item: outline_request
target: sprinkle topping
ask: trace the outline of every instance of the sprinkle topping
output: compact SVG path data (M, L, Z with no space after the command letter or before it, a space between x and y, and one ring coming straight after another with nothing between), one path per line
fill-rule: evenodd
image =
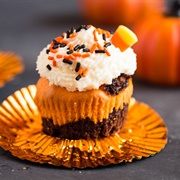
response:
M69 50L68 52L67 50L67 54L69 54L73 53L73 50Z
M106 47L106 48L112 44L109 42L107 43L105 43L104 47Z
M76 50L80 49L80 45L78 44L74 47L74 51L78 51Z
M95 50L95 53L105 53L105 50Z
M80 68L80 64L81 66L80 62L77 62L76 66L75 71L78 72Z
M102 37L105 42L106 40L106 36L103 32Z
M95 43L90 47L90 49L85 46L88 46L88 44L76 44L74 47L71 43L70 45L68 39L75 38L78 32L79 33L82 29L87 30L92 26L85 25L81 25L80 27L76 29L73 27L69 30L64 33L60 36L56 38L51 42L51 46L46 51L47 54L52 53L56 54L55 58L59 59L57 60L62 59L62 62L67 64L72 65L73 64L72 60L75 60L77 56L78 57L87 58L91 56L91 54L96 53L104 53L108 56L110 56L110 53L105 49L102 48L104 47L106 48L111 45L111 43L106 41L110 36L110 32L103 30L99 28L94 28L93 32L92 32L94 39ZM57 54L58 50L56 49L65 47L67 46L68 47L66 53L68 55ZM98 37L96 36L100 35L101 34L103 40L105 45L102 47L98 41ZM57 66L56 60L52 55L49 55L48 58L49 60L53 60L53 66L55 67ZM78 62L77 65L75 69L75 72L79 72L77 70L79 67L80 66ZM89 71L87 70L86 69L86 73L81 73L82 76L85 77L87 73ZM75 78L78 79L79 81L79 78ZM82 48L82 52L81 50Z
M63 59L63 62L70 65L73 63L72 61L67 59Z
M89 25L82 25L77 28L73 27L66 31L62 33L62 35L55 38L51 42L40 55L37 62L37 69L42 77L46 77L50 82L50 83L55 85L64 87L70 91L77 91L75 90L84 91L90 89L97 89L100 85L104 84L108 84L112 82L112 79L118 77L122 73L133 75L136 65L135 57L132 51L126 53L126 52L121 53L119 48L117 48L112 44L111 39L113 35L108 31ZM130 58L126 58L126 56L130 56ZM129 61L125 59L130 59Z
M66 43L60 43L59 47L63 47L62 48L66 46Z
M50 50L48 49L47 48L46 53L49 54Z
M80 80L81 76L80 74L75 78L78 82Z
M90 49L89 48L85 48L84 47L83 52L90 52Z
M50 65L49 64L46 66L49 71L52 69Z

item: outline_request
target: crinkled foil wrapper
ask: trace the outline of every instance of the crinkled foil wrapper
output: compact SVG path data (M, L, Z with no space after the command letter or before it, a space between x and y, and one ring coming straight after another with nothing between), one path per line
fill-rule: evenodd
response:
M13 79L15 75L16 75L22 72L24 68L24 66L23 66L21 57L13 52L0 51L0 87L3 87L5 83Z
M71 168L81 168L103 166L111 164L117 164L124 161L126 162L130 162L134 159L140 159L143 157L148 157L161 151L165 146L167 142L167 129L161 117L152 109L146 104L139 102L137 102L133 97L130 104L126 122L120 133L106 138L87 140L74 140L62 139L46 135L42 131L41 118L37 108L34 102L34 98L36 93L36 85L31 85L17 91L5 100L0 107L0 146L6 150L10 151L15 156L21 159L25 159L34 162L51 164L57 166L63 166Z

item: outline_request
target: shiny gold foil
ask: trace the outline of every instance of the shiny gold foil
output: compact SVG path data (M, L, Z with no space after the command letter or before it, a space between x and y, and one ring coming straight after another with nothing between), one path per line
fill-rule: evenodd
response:
M0 51L0 87L3 87L6 82L12 80L14 76L22 72L24 67L22 63L21 57L16 54L12 52L10 52Z
M25 159L34 162L51 164L57 166L63 166L71 168L73 167L80 168L92 167L93 168L100 165L105 166L111 164L117 164L124 161L126 162L130 162L134 159L140 159L143 157L148 157L161 151L164 147L167 141L167 129L161 117L152 109L146 104L139 102L137 102L133 97L130 104L126 123L120 133L106 138L87 140L74 140L62 139L46 135L42 131L41 118L37 108L34 102L34 98L36 93L36 85L31 85L17 91L5 100L0 107L0 146L9 151L15 156L21 159Z

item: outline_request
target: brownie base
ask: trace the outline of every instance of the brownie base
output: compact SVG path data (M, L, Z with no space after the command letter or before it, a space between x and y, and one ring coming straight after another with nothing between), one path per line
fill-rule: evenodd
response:
M131 76L124 74L120 74L120 76L117 76L119 77L113 79L111 84L102 85L104 86L99 88L101 88L107 93L113 96L118 95L120 91L128 86L128 79L132 77Z
M52 119L44 118L43 116L42 120L43 132L48 135L55 137L58 137L64 139L76 140L81 139L87 139L98 138L107 137L114 134L120 130L123 126L124 122L125 121L128 108L128 104L125 104L122 110L117 110L113 109L113 112L108 115L110 116L106 119L103 119L102 122L98 122L96 125L90 118L81 119L75 122L74 122L59 126L58 125L54 125Z

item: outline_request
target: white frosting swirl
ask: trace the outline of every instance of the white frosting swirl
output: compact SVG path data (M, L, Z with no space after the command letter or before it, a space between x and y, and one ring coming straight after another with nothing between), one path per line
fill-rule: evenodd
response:
M117 77L122 73L129 75L133 75L136 69L136 55L130 47L122 53L119 48L117 48L112 44L106 48L110 54L110 57L105 53L95 53L95 51L91 52L93 53L87 52L83 52L83 49L77 50L81 55L86 54L90 54L90 56L85 58L81 57L77 57L73 60L69 59L72 63L71 65L63 62L64 55L66 58L68 49L67 49L70 44L74 47L77 45L81 45L84 44L86 49L87 48L91 49L94 44L98 42L101 47L105 46L104 45L104 41L100 32L100 34L96 31L95 35L97 39L97 41L95 41L93 32L96 28L92 26L87 29L88 30L82 29L79 32L75 33L75 37L67 38L67 36L62 39L68 42L67 46L63 47L59 47L55 50L58 52L50 52L47 54L46 50L50 48L50 44L40 52L37 61L37 69L40 76L49 79L50 85L53 84L57 86L65 87L69 91L84 91L93 89L97 89L103 84L111 84L113 79ZM75 79L78 75L78 72L75 71L78 61L82 69L87 69L87 74L83 77L78 80ZM111 42L111 34L110 37L106 37L106 42ZM62 58L57 58L58 54L62 55ZM55 68L53 65L54 61L56 64ZM48 59L49 55L53 60ZM50 67L50 71L47 67L48 64Z

